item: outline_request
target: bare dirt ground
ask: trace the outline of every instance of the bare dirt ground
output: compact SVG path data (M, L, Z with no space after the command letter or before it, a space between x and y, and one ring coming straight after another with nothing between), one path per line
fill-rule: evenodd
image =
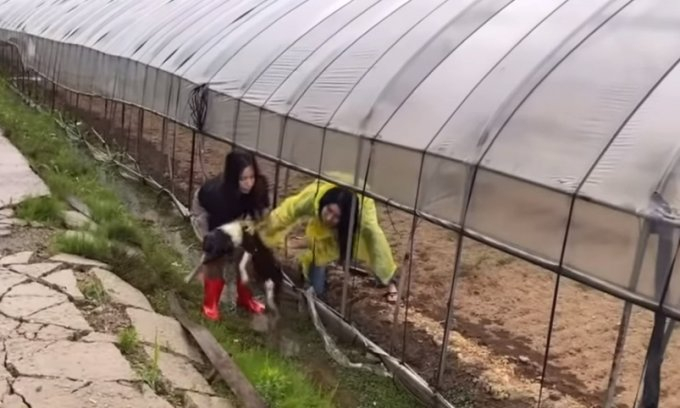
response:
M555 279L554 274L474 242L464 241L462 272L457 278L454 296L454 324L448 351L441 391L460 406L497 407L535 407L546 344ZM452 233L422 221L416 230L414 258L407 307L402 307L395 342L391 339L393 306L386 303L370 279L358 277L352 280L351 297L351 318L364 333L412 366L429 381L435 381L442 344L446 308L451 285L457 237ZM600 407L604 399L623 302L563 278L560 285L542 407ZM136 109L128 107L123 119L121 105L109 104L105 120L103 101L80 97L80 114L98 129L140 161L144 170L172 190L186 203L188 199L190 187L196 188L205 178L220 173L228 145L205 138L197 137L196 160L191 183L192 132L171 124L164 125L160 118L148 113L144 115L142 138L137 138L140 117ZM652 313L635 307L626 345L622 374L619 380L617 407L632 407L636 394L652 323ZM676 335L671 339L662 373L662 407L680 408L680 390L671 385L680 382L680 336ZM412 220L410 216L380 206L380 221L392 245L397 263L403 258ZM279 182L279 197L292 193L310 181L309 177L291 172L286 184L283 169ZM341 275L332 275L330 303L338 306L341 287ZM274 166L261 160L260 165L274 184ZM74 104L74 98L61 97L62 104L68 99ZM291 247L288 255L293 256L297 249ZM299 234L293 241L300 242Z

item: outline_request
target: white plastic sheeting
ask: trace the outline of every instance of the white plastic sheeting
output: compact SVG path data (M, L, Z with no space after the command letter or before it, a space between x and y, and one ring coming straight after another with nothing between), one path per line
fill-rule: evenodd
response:
M680 276L672 278L668 297L663 295L668 272L655 269L656 239L639 240L644 219L661 218L675 226L680 200L679 158L680 139L680 67L680 2L662 0L65 0L0 0L0 39L17 44L27 66L72 90L136 104L193 127L188 99L196 85L209 84L209 103L204 132L245 146L324 175L339 171L353 175L358 189L370 184L370 192L453 224L472 235L559 270L594 287L655 309L661 301L676 318L680 304ZM654 194L668 205L663 210L651 200ZM644 255L637 277L635 251Z

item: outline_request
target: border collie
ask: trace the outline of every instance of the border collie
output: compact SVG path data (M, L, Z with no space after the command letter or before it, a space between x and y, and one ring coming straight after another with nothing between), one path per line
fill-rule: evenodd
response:
M203 240L204 264L222 259L233 262L238 261L238 267L241 282L246 285L253 281L265 290L267 310L273 314L276 322L280 316L279 311L280 297L283 281L283 273L280 264L270 249L264 244L256 231L251 227L247 227L243 221L237 220L222 225L209 233Z

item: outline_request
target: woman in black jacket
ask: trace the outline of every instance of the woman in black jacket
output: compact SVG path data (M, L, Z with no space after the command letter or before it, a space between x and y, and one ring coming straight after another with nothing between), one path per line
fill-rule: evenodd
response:
M197 235L202 239L210 231L226 223L249 216L256 220L265 215L270 205L268 184L266 179L260 172L254 156L250 153L242 151L233 151L226 156L225 165L223 174L204 183L194 196L192 207L192 222ZM217 271L211 271L204 274L203 279L204 286L203 315L212 320L219 320L219 302L225 283L223 275ZM237 273L237 305L253 313L263 313L264 305L254 299L248 287L242 284Z

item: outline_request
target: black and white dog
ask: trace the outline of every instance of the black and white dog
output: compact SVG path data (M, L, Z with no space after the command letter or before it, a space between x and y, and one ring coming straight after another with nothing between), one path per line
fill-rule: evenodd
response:
M238 269L241 282L246 285L253 281L265 290L266 297L267 310L273 314L275 323L280 316L279 311L281 289L283 284L283 273L280 264L271 250L264 244L256 231L248 226L240 219L223 225L208 233L203 242L203 264L212 263L218 261L222 268L229 262L238 262Z

